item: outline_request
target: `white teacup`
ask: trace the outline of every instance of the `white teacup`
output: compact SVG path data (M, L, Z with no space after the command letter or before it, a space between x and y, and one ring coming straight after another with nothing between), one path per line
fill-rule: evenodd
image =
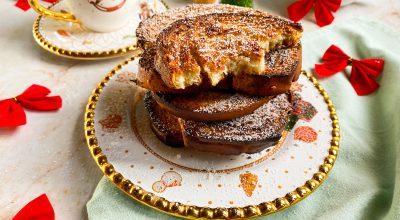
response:
M118 29L128 23L135 15L133 12L139 8L140 0L63 0L68 7L70 13L55 12L40 5L37 0L29 0L30 6L41 15L61 20L78 23L91 30L99 32L110 32Z

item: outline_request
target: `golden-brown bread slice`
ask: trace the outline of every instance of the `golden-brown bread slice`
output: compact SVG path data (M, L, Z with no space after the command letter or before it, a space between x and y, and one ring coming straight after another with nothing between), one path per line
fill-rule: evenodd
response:
M301 72L302 56L301 44L299 44L294 47L285 49L279 49L271 52L265 55L265 73L262 75L231 75L220 82L216 87L226 89L233 89L250 95L263 96L267 96L280 94L289 91L291 82L296 80ZM154 62L155 48L150 48L142 54L142 57L139 62L139 70L135 81L139 86L158 93L174 94L189 93L194 93L211 89L212 86L206 77L200 85L193 85L184 89L177 89L169 87L165 84L160 75L154 68Z
M249 8L230 5L224 4L207 4L203 5L194 4L178 8L161 13L154 14L153 16L140 22L138 28L136 29L137 43L140 48L145 49L155 45L157 37L162 30L167 27L172 23L178 20L193 17L200 15L208 14L213 13L228 13L246 11L251 11L254 13L262 13L266 14L268 13L259 11Z
M218 13L196 16L196 17L177 20L162 31L157 38L155 62L155 68L160 74L165 84L169 87L180 89L184 89L189 86L201 84L204 78L208 78L212 86L215 86L229 74L234 75L248 74L259 75L265 75L265 54L277 49L294 47L299 44L302 33L302 29L301 25L276 16L268 15L261 13L253 13L248 12Z
M163 109L176 116L187 120L202 121L221 121L228 120L250 114L264 104L270 100L273 96L252 96L230 91L206 91L193 94L180 94L182 95L160 94L152 93L155 100Z
M288 121L288 115L291 110L291 96L287 94L282 94L273 98L267 103L263 105L251 114L231 120L216 122L198 122L189 120L185 120L174 116L159 106L148 92L145 96L145 104L146 108L149 112L151 125L158 138L167 145L178 146L183 146L196 149L202 151L231 155L235 155L243 153L255 153L277 144Z

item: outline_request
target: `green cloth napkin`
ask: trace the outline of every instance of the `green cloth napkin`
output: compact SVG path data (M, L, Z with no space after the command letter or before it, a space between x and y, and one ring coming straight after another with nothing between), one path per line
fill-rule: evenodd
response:
M306 70L312 71L315 63L319 62L323 54L331 44L335 44L341 48L348 54L356 59L376 57L385 58L385 68L379 80L381 88L373 94L363 97L357 96L349 81L342 72L329 78L320 80L332 99L336 107L340 122L341 130L341 142L339 156L334 167L326 181L316 191L303 201L288 209L268 217L268 219L400 219L400 100L400 34L395 32L385 25L370 18L356 18L343 23L329 26L314 32L306 33L303 39L303 65ZM87 204L88 218L94 220L107 219L175 219L173 217L157 212L133 200L120 191L104 177L97 187L92 198Z

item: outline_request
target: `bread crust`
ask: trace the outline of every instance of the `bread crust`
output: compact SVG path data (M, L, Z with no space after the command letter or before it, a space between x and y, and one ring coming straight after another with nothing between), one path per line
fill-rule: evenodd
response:
M184 147L183 137L182 135L181 128L179 122L179 118L173 115L161 108L153 98L150 92L146 92L144 97L144 101L145 107L149 114L150 124L151 128L158 139L169 146L177 148Z

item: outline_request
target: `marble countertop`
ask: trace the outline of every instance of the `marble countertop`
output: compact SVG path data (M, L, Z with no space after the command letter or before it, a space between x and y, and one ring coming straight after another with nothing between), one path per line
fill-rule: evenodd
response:
M30 85L36 83L51 88L54 94L61 95L63 99L63 107L59 112L43 113L27 112L28 125L16 129L0 129L0 219L10 219L27 203L43 193L47 194L54 207L57 219L87 219L85 204L90 198L102 174L91 157L86 145L83 129L83 115L87 100L98 81L111 69L127 57L98 61L76 61L55 56L41 49L34 41L32 37L32 24L36 15L32 10L26 13L14 7L15 0L0 1L0 13L2 17L0 24L0 100L11 97L20 93ZM352 17L365 15L372 16L387 23L400 32L400 0L357 0L349 1L343 0L343 6L335 16L335 22L344 22ZM256 0L255 5L286 17L286 7L295 0ZM303 25L306 32L318 29L313 20L313 14L309 13L303 21ZM190 0L165 1L173 8L187 4Z

